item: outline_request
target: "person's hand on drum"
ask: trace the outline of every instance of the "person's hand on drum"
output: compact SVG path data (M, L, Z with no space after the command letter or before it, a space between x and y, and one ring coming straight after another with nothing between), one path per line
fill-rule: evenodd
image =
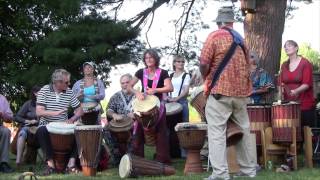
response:
M114 113L112 116L115 121L122 120L123 119L123 115L118 114Z
M65 121L67 122L65 123L70 124L72 124L76 121L71 118Z
M141 92L136 92L135 94L136 98L138 98L140 100L144 100L145 97L143 93Z
M131 112L127 114L127 116L133 119L134 119L134 114Z
M28 125L33 125L38 123L38 121L36 120L25 120L25 124Z
M61 109L63 110L56 111L52 111L52 116L57 116L62 115L62 114L67 112L69 110L65 109Z
M156 92L157 94L157 92L156 88L151 88L147 87L147 89L146 93L149 95L154 95Z

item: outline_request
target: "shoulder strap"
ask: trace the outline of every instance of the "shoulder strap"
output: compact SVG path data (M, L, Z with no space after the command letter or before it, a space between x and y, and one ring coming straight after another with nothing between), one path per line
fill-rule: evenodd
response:
M235 31L226 27L221 28L224 29L228 31L232 36L233 38L233 42L231 45L231 46L223 59L219 65L216 71L213 75L212 81L210 86L210 90L215 86L215 82L216 83L225 67L228 63L234 53L237 46L239 45L242 49L246 57L246 52L244 46L243 40L240 34L239 34Z
M178 95L178 97L181 93L184 82L186 75L188 75L188 73L184 73L182 77L182 79L180 89Z
M169 76L171 80L172 78L174 74L175 73L171 73Z

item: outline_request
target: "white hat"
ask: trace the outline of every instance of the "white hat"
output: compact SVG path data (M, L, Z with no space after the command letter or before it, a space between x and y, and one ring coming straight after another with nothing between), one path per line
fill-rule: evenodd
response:
M83 67L88 64L89 65L93 67L94 69L95 67L95 63L91 61L89 62L85 62L83 63Z

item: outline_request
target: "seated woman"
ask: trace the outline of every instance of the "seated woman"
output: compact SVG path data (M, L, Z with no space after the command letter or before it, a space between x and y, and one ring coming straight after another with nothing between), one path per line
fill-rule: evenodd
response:
M31 130L34 128L38 125L38 119L36 115L36 100L38 91L42 88L41 87L36 85L32 87L30 95L30 100L26 101L20 109L16 115L15 120L16 122L21 123L22 127L20 131L19 132L17 142L17 153L16 162L17 166L21 165L22 160L22 156L26 142L29 133L30 136L30 133L35 134L35 131Z

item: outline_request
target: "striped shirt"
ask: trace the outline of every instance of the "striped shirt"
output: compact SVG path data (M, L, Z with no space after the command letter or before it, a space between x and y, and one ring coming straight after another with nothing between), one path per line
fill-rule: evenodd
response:
M68 88L65 92L62 92L58 93L54 91L53 86L51 83L50 85L46 85L43 87L41 89L38 93L37 100L37 105L40 106L44 106L45 110L52 111L56 111L68 109L70 106L75 109L76 108L80 106L80 102L79 101L76 97L72 90ZM68 114L69 113L65 112L61 114L61 115L53 117L40 117L40 121L39 124L41 125L45 125L53 121L64 121L68 119Z

